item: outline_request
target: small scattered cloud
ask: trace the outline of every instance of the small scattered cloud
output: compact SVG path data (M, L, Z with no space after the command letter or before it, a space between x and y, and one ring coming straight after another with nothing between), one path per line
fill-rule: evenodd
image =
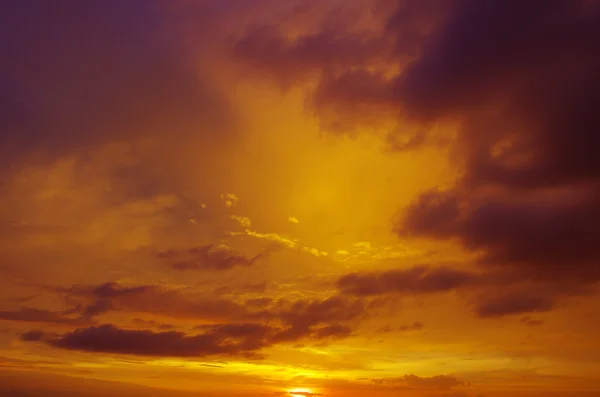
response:
M554 299L550 296L544 295L540 295L526 291L521 291L492 297L479 299L475 306L475 313L482 318L489 318L535 312L544 312L552 310L555 305Z
M249 229L246 229L242 232L228 232L227 234L231 236L250 236L255 238L267 240L280 244L285 247L292 248L296 248L298 244L298 239L289 238L289 237L275 233L264 233Z
M28 342L39 341L43 339L45 335L44 331L38 330L33 330L23 333L21 336L21 340Z
M529 316L524 316L524 317L520 319L520 322L528 326L539 326L543 324L544 324L544 320L534 319Z
M242 227L246 229L246 228L250 228L252 225L250 218L243 216L234 215L230 215L230 219L231 219L235 221Z
M323 256L327 257L330 254L326 251L320 250L316 248L304 247L302 247L301 250L302 252L306 252L314 256L320 257Z
M411 324L403 325L396 327L390 326L392 325L387 325L381 328L376 332L381 333L388 333L399 332L416 331L421 330L426 326L421 322L417 321Z
M90 322L80 317L73 317L68 315L63 312L32 308L23 308L13 311L0 311L0 320L24 322L35 322L59 325L82 325Z
M246 267L253 266L257 261L266 257L277 249L276 245L271 245L256 255L251 257L247 257L241 254L228 249L211 245L205 245L182 250L172 249L156 253L155 256L161 260L168 261L171 268L181 271L188 270L206 270L225 271L237 267Z
M376 385L395 387L402 386L414 388L429 389L431 388L436 389L449 389L467 384L465 382L453 376L447 375L440 375L429 377L421 377L413 374L409 374L401 377L393 378L389 378L371 379L371 382Z
M239 199L236 194L230 193L224 193L220 195L220 197L224 202L226 207L230 208L235 206L238 203Z

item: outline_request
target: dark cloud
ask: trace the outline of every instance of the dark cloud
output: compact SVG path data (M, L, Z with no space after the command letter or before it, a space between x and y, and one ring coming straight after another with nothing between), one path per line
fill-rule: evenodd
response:
M508 315L549 311L555 308L557 300L572 295L587 294L591 289L582 289L578 283L565 282L559 285L552 281L543 281L537 280L524 282L520 268L510 272L489 270L485 271L470 271L447 267L415 266L410 268L379 271L351 273L340 277L336 284L343 294L363 297L387 294L432 294L456 291L470 295L474 314L481 318L499 317ZM424 325L418 321L413 324L395 328L389 325L379 330L379 332L390 332L422 329Z
M544 312L552 310L555 306L554 297L546 295L541 295L527 291L520 291L513 293L506 293L502 295L480 300L475 304L475 313L480 317L484 318L499 317L507 315L519 314L533 312Z
M594 243L599 236L594 220L600 214L595 197L580 189L570 189L537 191L529 194L496 194L491 197L457 193L456 191L431 191L421 196L408 208L408 212L399 229L399 233L441 238L458 237L467 248L483 252L480 262L490 265L511 265L529 276L539 278L554 278L561 275L594 281L600 276L600 270L597 265L598 256Z
M278 328L271 338L278 343L291 342L306 338L316 340L339 339L350 336L355 325L366 315L366 307L365 302L355 299L348 299L337 295L329 298L320 300L281 300L274 302L270 300L266 301L254 311L247 313L246 318L271 324L276 324ZM201 330L207 326L200 326Z
M426 387L445 388L443 389L464 385L464 381L460 380L453 376L441 375L430 377L420 377L412 374L410 375L406 375L402 378L409 386L420 387Z
M248 299L245 303L247 306L259 308L269 306L273 302L273 298L263 297L261 298L256 298Z
M511 271L498 271L491 269L482 271L466 270L448 267L415 266L411 268L351 273L338 278L337 285L342 294L363 297L391 294L410 295L428 295L453 291L460 292L462 296L470 297L473 313L480 318L500 317L509 315L550 311L556 308L557 300L576 295L584 295L594 292L593 288L582 288L580 283L564 281L560 283L550 280L532 280L523 277L522 268ZM410 325L395 327L388 325L380 329L379 332L396 332L422 329L424 325L418 321Z
M135 287L124 287L115 282L109 282L101 285L92 289L91 294L99 298L116 298L121 296L125 296L141 294L155 289L155 286L144 285Z
M50 342L53 346L66 349L98 352L158 356L198 356L221 355L242 355L250 357L259 357L257 352L263 348L277 344L297 341L301 339L318 340L326 340L344 338L352 333L351 325L364 314L364 307L361 302L336 297L323 300L307 301L280 301L272 307L252 313L244 313L236 317L226 316L233 322L218 324L204 324L194 328L202 332L192 336L177 331L162 332L123 329L111 324L82 328L64 335ZM135 325L156 326L158 323L138 320Z
M400 331L420 330L424 328L424 324L420 322L417 321L410 325L406 325L398 327L397 330Z
M191 336L175 331L157 333L146 330L125 330L109 324L96 327L83 328L67 334L52 342L53 346L64 349L94 352L125 354L152 356L173 356L198 357L216 355L247 355L265 346L265 339L270 330L265 326L254 324L231 324L213 327L202 334Z
M271 77L284 88L310 81L318 81L309 97L308 109L316 115L324 129L337 133L353 134L365 125L381 124L400 115L397 97L394 91L393 76L389 77L390 65L405 64L416 56L431 27L445 14L452 1L426 0L418 2L388 2L368 1L335 7L322 19L314 22L316 28L291 33L274 25L253 26L233 46L233 55L244 62L255 75ZM356 29L366 21L360 19L366 15L372 16L368 28ZM352 10L352 16L348 16L348 10ZM346 17L336 19L340 14Z
M594 152L598 142L600 93L600 29L600 6L597 2L577 1L537 1L523 3L515 1L497 2L463 1L431 37L422 54L405 72L398 82L397 91L405 112L420 121L433 122L451 117L461 121L457 150L464 160L465 174L454 190L427 192L413 203L400 230L432 237L458 237L468 249L484 252L482 262L494 265L509 265L519 269L528 277L551 279L570 278L593 282L600 279L599 256L594 243L600 237L595 226L600 219L600 162Z
M330 325L321 327L315 329L314 333L312 334L313 338L317 339L332 338L344 338L350 336L353 330L348 326L336 324L337 325Z
M132 287L126 287L116 283L112 282L96 286L88 286L76 285L69 288L55 288L54 290L68 301L81 301L80 311L89 315L96 315L111 311L146 313L181 319L201 319L213 321L244 318L248 312L244 305L229 299L224 299L202 296L195 299L187 296L176 290L171 290L155 285L144 285Z
M365 301L350 299L339 296L335 296L322 300L314 300L280 301L273 307L258 314L266 319L273 318L277 319L286 327L275 338L281 341L292 341L307 337L316 339L331 338L342 338L350 335L351 329L347 324L353 324L366 315Z
M312 73L332 71L345 68L349 65L365 65L376 56L381 56L384 49L380 40L374 42L368 38L348 34L344 36L338 35L333 31L323 31L307 34L294 38L289 38L275 26L263 26L249 30L236 44L233 51L235 56L245 60L260 73L268 72L285 85L290 85L301 81Z
M84 307L81 313L82 317L89 318L105 313L114 309L111 301L107 299L100 299Z
M381 333L401 332L412 331L421 330L426 326L421 322L417 321L411 324L403 325L402 325L398 327L394 327L390 325L386 325L386 326L379 329L378 332Z
M45 335L43 331L37 330L33 330L23 333L21 336L21 340L29 342L38 341L42 340Z
M363 300L336 296L320 300L288 300L284 299L276 301L268 298L254 298L246 302L239 302L234 299L216 298L209 296L189 297L176 290L170 290L157 286L147 285L131 287L124 287L117 283L106 283L99 286L77 286L53 289L67 300L81 302L76 311L80 313L103 312L94 310L99 307L111 311L146 313L174 318L213 321L275 321L281 325L282 331L278 337L291 340L306 336L322 338L330 336L343 336L349 332L343 325L359 319L366 313L366 304Z
M156 132L182 133L186 127L202 125L206 130L223 132L225 121L232 118L225 101L199 75L193 58L181 46L182 38L167 9L157 2L135 0L124 4L115 0L82 2L70 0L51 5L32 0L4 2L0 19L0 51L5 55L0 70L0 141L4 161L28 153L40 151L50 154L100 143L125 140L140 135L151 136Z
M346 294L361 296L375 295L389 293L410 293L414 294L444 292L467 286L471 284L479 282L479 276L475 273L444 267L415 266L407 269L395 269L379 272L352 273L341 277L337 283L339 289Z
M298 83L303 83L309 78L328 76L333 76L352 67L366 67L378 60L383 60L393 56L393 41L385 39L381 29L383 24L372 23L369 27L364 26L364 16L368 13L374 20L385 22L385 15L396 8L396 4L369 0L363 2L338 4L323 2L319 4L315 3L299 4L280 13L281 19L287 19L295 26L291 29L280 21L254 21L234 42L232 48L233 56L250 66L248 69L258 75L271 77L285 88ZM414 25L404 23L404 31L414 30ZM292 21L307 18L309 23L296 24ZM410 4L403 7L409 12ZM362 21L363 29L357 30Z
M223 271L238 267L247 267L252 266L258 261L264 258L279 248L275 246L271 246L254 256L248 257L230 250L208 245L182 250L173 249L156 253L156 257L169 262L169 266L174 269L179 271L190 270L208 270Z
M533 319L529 316L524 316L526 317L521 318L520 322L528 326L539 326L543 324L544 322L543 320Z
M231 285L218 287L213 292L214 295L233 295L250 293L251 294L263 294L271 287L270 283L266 282L258 282L256 283L245 283L234 285L236 284ZM250 304L254 304L258 303L262 299L269 299L267 298L257 298L258 300L253 303L247 303Z
M373 384L389 386L403 386L413 388L427 388L448 389L459 386L465 385L465 382L453 376L447 375L440 375L429 377L422 377L411 374L400 377L391 378L372 379Z
M176 326L172 324L160 323L154 320L146 320L138 318L132 319L132 323L141 327L146 327L144 328L152 327L159 328L157 329L164 330L170 330L176 328Z
M23 308L13 311L0 311L0 320L16 321L23 322L36 322L60 325L81 325L89 322L79 318L70 317L63 312L44 310L45 309L27 308Z
M116 283L106 283L98 286L84 286L78 285L68 288L43 287L57 293L70 303L78 302L77 306L61 313L61 317L51 316L45 311L34 309L21 312L8 312L3 317L23 321L36 321L62 323L69 325L87 325L95 323L95 316L108 312L145 313L153 315L188 320L194 320L205 323L196 327L204 335L216 336L226 334L232 337L244 332L263 330L265 333L259 341L255 340L256 350L275 344L293 342L301 340L312 340L325 342L350 336L354 328L367 313L368 302L360 299L338 296L334 296L324 299L275 300L268 298L256 298L246 302L239 302L233 299L217 299L205 296L193 298L176 291L149 285L127 287ZM173 329L173 325L160 323L154 320L146 320L138 318L133 320L133 326L163 330ZM97 331L98 327L89 327L90 332L127 337L129 330L117 331L113 329ZM177 336L160 336L170 341L184 336L176 332ZM75 318L65 317L65 313L79 316ZM246 340L242 346L249 346L250 341Z

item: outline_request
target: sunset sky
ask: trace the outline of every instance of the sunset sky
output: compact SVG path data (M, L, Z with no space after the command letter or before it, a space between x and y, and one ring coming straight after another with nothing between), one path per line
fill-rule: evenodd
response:
M2 0L0 6L0 395L11 397L90 396L253 397L600 397L600 0Z

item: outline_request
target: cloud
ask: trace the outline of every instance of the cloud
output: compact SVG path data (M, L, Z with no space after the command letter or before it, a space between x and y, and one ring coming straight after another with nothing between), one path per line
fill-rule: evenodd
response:
M59 294L68 302L78 302L77 306L69 311L80 316L74 324L87 324L95 322L97 316L107 313L144 313L184 320L193 320L203 323L195 328L206 332L217 329L230 332L230 327L239 324L261 327L268 331L263 340L265 346L302 340L326 341L345 338L352 335L354 327L367 315L367 303L362 299L340 296L333 296L323 299L281 299L277 300L267 297L238 300L234 298L216 298L209 296L189 297L176 290L170 290L151 285L125 286L113 282L94 286L86 286L76 285L69 288L46 288ZM172 329L173 325L160 323L153 320L135 319L132 324L137 327L165 330Z
M111 324L107 324L95 327L82 328L62 336L50 344L63 349L95 352L125 354L148 356L167 356L198 357L218 355L247 355L265 346L265 339L270 331L268 327L255 324L230 324L212 327L204 333L190 336L180 332L171 331L158 333L146 330L127 330L119 328Z
M530 318L532 317L526 316L522 318L521 318L520 322L528 326L539 326L545 323L544 322L543 320L534 319Z
M424 328L424 324L420 322L417 321L410 325L406 325L398 327L397 330L400 331L419 330L423 329Z
M95 287L91 290L91 294L97 297L102 298L117 298L123 296L128 296L142 294L155 289L154 286L145 285L133 287L124 287L115 282L108 282Z
M154 320L146 320L138 318L133 318L132 323L138 326L146 328L155 327L161 330L170 330L175 328L177 327L173 324L160 323Z
M60 325L81 325L89 322L79 318L68 317L64 312L51 311L42 309L30 308L22 308L14 311L0 311L0 319L3 320L23 322L36 322Z
M597 253L592 244L598 232L590 220L595 219L597 209L596 199L590 189L564 188L557 190L541 190L526 194L479 196L475 194L460 194L455 191L431 191L422 195L412 203L398 228L399 234L409 234L441 238L458 237L468 249L484 251L480 261L485 264L518 267L529 277L540 278L553 278L562 276L593 280L600 276L595 262Z
M387 325L379 329L377 332L382 333L400 332L415 331L423 329L426 326L421 322L417 321L411 324L403 325L402 325L398 327L392 327L391 325Z
M366 296L390 293L408 293L413 294L446 292L478 282L479 278L477 274L445 267L416 266L408 269L395 269L379 272L372 272L352 273L345 275L338 279L337 286L343 293L358 296Z
M282 322L290 327L278 336L282 339L292 339L296 338L300 335L311 334L313 331L317 337L338 336L347 336L348 332L348 328L339 325L354 321L365 315L366 306L362 300L350 299L339 296L334 296L329 298L321 300L301 300L285 302L280 302L273 307L269 313L263 313L267 318L272 317L279 318Z
M77 329L49 342L53 346L64 349L111 353L156 356L187 356L240 355L258 357L257 352L266 347L281 343L293 342L303 339L323 341L348 337L352 332L351 325L364 314L364 307L361 302L348 300L340 297L334 297L323 300L278 301L274 306L236 316L226 315L233 322L217 324L205 324L194 328L203 332L196 335L188 335L177 331L160 332L124 329L112 324ZM136 325L153 326L158 324L137 320ZM31 337L30 341L39 340ZM125 289L119 289L123 294Z
M429 377L422 377L411 374L396 378L390 378L372 379L371 382L377 385L392 386L403 386L413 388L423 388L450 389L459 386L465 385L465 382L453 376L447 375L440 375Z
M336 35L334 31L322 31L297 35L297 37L290 37L283 31L274 26L265 25L248 30L245 35L238 40L233 50L233 55L250 65L252 70L262 73L267 72L285 87L304 80L316 71L327 71L345 68L349 65L359 65L366 66L369 61L381 55L384 48L379 40L375 41L368 37L350 34Z
M161 259L170 261L169 267L179 271L199 269L206 270L224 271L237 267L247 267L252 266L259 260L263 259L279 247L272 245L256 255L252 257L248 257L227 249L216 247L212 245L203 245L205 246L195 247L185 250L171 250L158 252L155 256Z
M444 266L414 266L409 268L358 272L343 275L337 281L337 287L343 295L362 297L370 297L388 294L413 295L428 295L456 291L467 297L474 314L480 318L490 318L518 314L550 311L556 307L558 299L574 295L586 294L593 290L581 287L578 283L542 281L523 278L522 268L509 271L501 269L466 270ZM418 321L413 324L394 328L388 325L378 331L382 332L417 330L423 328L423 324Z
M430 191L418 198L408 210L406 218L399 225L399 231L436 238L458 238L467 249L483 253L481 263L518 269L524 277L549 280L576 279L583 283L599 281L598 253L594 242L600 237L595 226L600 218L599 174L600 163L594 153L600 121L596 109L600 103L600 61L596 49L599 44L600 5L584 1L534 1L522 4L512 1L495 3L462 1L438 28L424 47L422 55L410 65L398 81L397 91L404 111L415 120L426 123L452 118L461 123L455 151L463 160L464 175L453 188L443 191ZM506 30L508 20L513 28Z
M34 330L23 333L21 336L21 339L28 342L39 341L45 336L44 332L39 330Z
M155 314L173 318L217 321L235 318L243 318L248 312L243 305L232 300L209 297L199 297L195 299L188 298L178 290L171 290L155 285L145 285L130 287L126 287L114 282L110 282L97 286L89 286L76 285L69 288L54 288L55 292L69 300L81 300L81 311L96 315L109 311L114 311Z
M250 229L246 229L242 232L228 232L227 234L231 236L250 236L258 239L262 239L270 241L277 245L284 247L292 248L296 248L298 245L298 240L289 238L285 236L275 233L266 233L258 232L254 230Z
M265 294L268 289L270 289L270 283L266 282L259 282L255 283L244 283L235 285L224 286L216 288L213 292L214 295L229 295L244 294L248 293L261 294ZM253 306L255 305L262 306L260 303L270 301L273 299L265 297L261 298L254 298L251 300L246 301L246 304Z
M352 329L348 326L336 324L337 325L331 325L325 326L318 328L316 328L314 333L312 334L313 338L317 339L334 338L339 339L347 337L351 335Z
M452 376L442 375L435 376L431 377L420 377L412 374L410 375L406 375L402 378L409 386L422 387L449 388L464 385L464 381L462 381Z
M484 318L499 317L509 315L536 312L544 312L552 310L555 305L554 299L552 296L536 294L535 292L527 291L519 291L511 293L505 293L501 295L485 299L479 300L475 305L475 313L480 317Z
M86 286L76 285L69 288L54 288L53 290L69 301L82 300L76 311L85 313L98 306L105 307L108 311L146 313L182 319L191 319L211 321L276 321L282 326L281 339L293 339L307 336L321 338L332 336L343 336L349 332L343 325L360 319L365 313L365 303L362 299L334 296L324 299L300 299L296 300L284 299L279 300L255 298L240 302L232 298L216 298L208 296L201 296L194 299L183 294L177 290L172 290L152 285L128 287L112 282L96 286Z
M312 23L305 25L294 25L290 32L283 24L274 25L266 24L254 26L238 39L233 51L234 57L244 62L255 75L268 76L285 88L310 82L314 83L314 89L309 90L308 99L309 108L318 118L323 129L333 132L354 134L363 127L376 125L389 127L389 121L400 117L398 94L394 91L397 84L397 70L402 69L417 55L432 26L445 15L453 2L434 0L425 0L417 3L368 1L338 4L310 19ZM407 128L396 129L392 121L392 128L399 133Z
M9 56L0 73L0 84L3 93L0 97L0 139L4 161L38 151L51 155L100 143L125 140L143 135L150 136L160 130L181 133L184 129L173 128L174 122L180 126L204 125L206 130L222 131L230 114L224 100L198 73L191 56L180 45L180 32L168 23L168 10L156 3L135 0L125 6L115 1L94 1L86 5L76 1L67 1L59 7L35 6L14 2L5 6L0 21L2 36L11 38L0 43L0 50ZM30 30L33 23L37 29Z

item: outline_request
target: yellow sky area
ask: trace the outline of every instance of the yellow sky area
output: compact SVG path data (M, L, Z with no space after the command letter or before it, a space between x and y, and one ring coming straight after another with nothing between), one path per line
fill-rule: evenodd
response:
M234 173L231 189L242 199L236 211L251 219L256 230L292 233L307 245L330 253L351 249L354 244L365 241L382 246L398 244L398 240L390 233L392 217L398 209L412 200L417 193L448 179L455 171L437 151L432 149L410 154L383 154L383 141L378 136L362 135L356 138L329 136L319 128L318 121L304 111L304 91L300 89L281 94L265 84L237 84L236 98L247 122L246 136L238 142L229 160ZM291 215L299 222L285 222Z

